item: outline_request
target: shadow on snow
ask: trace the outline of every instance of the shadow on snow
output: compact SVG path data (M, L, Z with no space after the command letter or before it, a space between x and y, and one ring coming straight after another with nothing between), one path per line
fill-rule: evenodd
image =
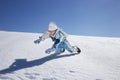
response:
M32 61L28 61L25 59L15 59L15 62L14 62L9 66L10 67L3 70L0 70L0 74L3 74L10 73L14 71L21 70L19 69L27 68L35 66L41 65L48 61L55 59L66 57L73 56L77 54L69 54L63 55L51 54L51 55L44 57L40 59L37 59Z

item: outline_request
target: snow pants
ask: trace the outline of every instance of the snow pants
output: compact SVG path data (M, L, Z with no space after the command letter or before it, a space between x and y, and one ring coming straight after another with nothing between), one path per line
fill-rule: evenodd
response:
M63 49L65 49L70 52L73 52L73 49L69 42L65 39L65 40L56 44L54 43L52 47L53 48L50 48L45 51L47 53L51 53L49 52L55 51L55 53L59 54L63 52Z

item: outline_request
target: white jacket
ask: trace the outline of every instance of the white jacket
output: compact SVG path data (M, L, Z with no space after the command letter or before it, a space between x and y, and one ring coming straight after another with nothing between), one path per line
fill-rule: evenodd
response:
M46 39L51 37L55 37L55 38L60 40L61 41L62 41L68 37L68 34L63 31L62 29L58 28L56 32L53 36L50 36L49 32L48 31L44 33L41 37L41 41L45 40Z

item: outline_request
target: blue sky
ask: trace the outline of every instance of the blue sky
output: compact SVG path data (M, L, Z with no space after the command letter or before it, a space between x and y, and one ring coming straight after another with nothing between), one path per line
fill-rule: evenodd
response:
M118 0L0 0L0 30L9 31L28 32L38 33L42 33L47 30L48 25L50 21L56 22L58 26L59 26L65 31L70 34L74 35L91 36L99 36L116 37L120 37L120 1Z

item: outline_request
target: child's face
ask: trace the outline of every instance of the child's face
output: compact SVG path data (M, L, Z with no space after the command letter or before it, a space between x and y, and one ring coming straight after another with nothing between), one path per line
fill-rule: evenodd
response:
M52 36L55 34L56 30L52 31L49 31L51 37Z

